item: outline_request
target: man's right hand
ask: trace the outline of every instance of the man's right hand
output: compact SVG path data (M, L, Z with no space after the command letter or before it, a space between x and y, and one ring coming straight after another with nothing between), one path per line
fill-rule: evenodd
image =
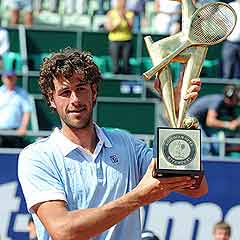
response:
M192 180L191 177L187 176L172 177L166 178L163 177L159 178L155 178L153 177L153 173L155 165L155 159L153 159L146 173L140 182L134 190L138 196L139 199L142 204L142 205L146 205L163 198L167 196L172 192L176 192L185 188L188 188L192 186L195 182L195 180Z
M236 120L229 121L228 124L228 129L231 130L235 130L240 126L240 122L239 119L234 119Z

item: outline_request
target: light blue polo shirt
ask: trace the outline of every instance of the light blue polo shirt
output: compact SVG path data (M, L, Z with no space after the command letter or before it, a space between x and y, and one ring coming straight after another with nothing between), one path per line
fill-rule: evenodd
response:
M31 212L31 207L40 202L51 200L62 200L66 201L68 209L72 210L90 208L95 208L118 198L130 191L137 185L145 173L152 158L152 150L147 147L144 142L121 130L111 130L102 129L95 125L99 141L93 154L83 149L66 138L59 129L55 129L53 133L48 137L30 145L22 151L19 157L18 170L18 174L28 208ZM139 210L137 210L113 227L93 239L100 240L140 240L141 227ZM43 226L35 214L33 214L34 219L37 226L38 240L44 240L51 239Z
M21 126L23 114L26 112L31 112L31 106L28 94L25 90L17 86L13 91L11 91L7 90L6 86L2 85L0 88L0 129L13 129L18 128Z

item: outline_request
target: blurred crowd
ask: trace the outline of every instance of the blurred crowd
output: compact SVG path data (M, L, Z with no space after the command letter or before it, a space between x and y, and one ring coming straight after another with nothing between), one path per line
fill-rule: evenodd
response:
M34 24L34 18L43 12L56 13L61 15L70 16L75 14L79 15L106 15L109 10L116 8L118 4L118 0L45 0L7 0L3 1L0 1L1 5L0 10L3 19L7 13L9 17L9 25L15 25L21 22L27 26L30 26ZM131 11L134 15L134 20L133 31L138 32L142 30L147 26L154 30L154 32L162 34L169 34L174 33L180 30L181 10L181 1L177 0L126 0L126 10ZM200 0L192 0L196 5L199 6L206 3L213 2L216 0L208 0L204 1Z

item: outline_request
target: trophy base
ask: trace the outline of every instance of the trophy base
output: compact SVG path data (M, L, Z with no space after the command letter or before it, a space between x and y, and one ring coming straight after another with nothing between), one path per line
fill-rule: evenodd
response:
M201 183L204 174L203 171L201 160L200 146L201 140L200 129L186 129L170 128L166 128L158 127L157 146L157 158L155 170L153 176L157 178L166 177L189 176L196 180L196 183L189 189L195 189L199 187Z
M177 171L173 170L159 169L155 169L153 172L153 177L156 178L162 178L182 176L189 176L193 179L195 179L196 183L192 185L189 189L195 189L199 188L200 185L202 181L202 179L204 175L204 171L202 170L187 170Z

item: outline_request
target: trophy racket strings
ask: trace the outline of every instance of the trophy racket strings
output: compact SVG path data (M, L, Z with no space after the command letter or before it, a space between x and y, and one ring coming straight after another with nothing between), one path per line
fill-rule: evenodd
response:
M190 34L189 38L196 42L210 44L215 44L224 39L230 34L235 24L235 16L233 12L232 12L230 8L224 5L212 4L207 7L202 9L195 17L192 22L191 27Z
M180 54L184 50L191 46L198 45L207 46L214 45L221 42L226 39L233 30L235 26L236 22L236 14L234 10L228 5L224 3L219 2L217 3L213 3L207 4L200 8L196 10L192 17L191 22L189 28L189 33L185 36L186 40L171 54L166 57L157 65L153 67L147 71L143 74L145 79L149 79L155 74L171 62L173 58Z

